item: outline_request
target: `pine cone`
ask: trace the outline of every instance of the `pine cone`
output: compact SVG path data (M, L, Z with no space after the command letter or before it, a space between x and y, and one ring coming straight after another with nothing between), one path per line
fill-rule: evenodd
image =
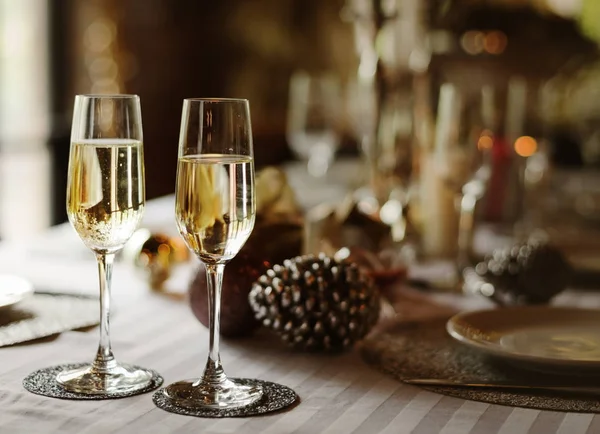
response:
M263 325L276 331L284 341L294 348L316 351L320 350L337 351L347 348L366 335L379 317L379 295L369 279L362 274L354 263L339 261L321 254L317 257L310 255L287 260L281 265L275 265L258 279L249 294L249 300L256 317Z
M465 274L465 282L472 287L479 288L475 291L491 298L498 303L503 305L547 303L553 297L565 289L570 280L571 268L559 250L549 245L531 242L497 250L485 257L483 261L475 266L475 273Z

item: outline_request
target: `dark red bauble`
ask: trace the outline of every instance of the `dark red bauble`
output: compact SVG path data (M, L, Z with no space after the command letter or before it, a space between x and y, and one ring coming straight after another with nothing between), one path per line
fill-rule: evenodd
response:
M221 313L220 332L223 336L230 337L249 335L259 324L255 319L247 300L249 289L254 281L269 267L271 263L258 259L258 255L254 255L247 252L240 252L226 267L223 282L221 298ZM201 265L190 288L190 303L193 312L202 324L208 327L208 310L207 287L205 267Z
M221 297L221 311L220 332L223 337L241 337L250 335L260 324L255 318L248 300L248 295L254 282L265 272L275 264L281 264L285 259L297 256L301 253L302 243L302 228L299 224L278 223L260 225L256 227L250 238L242 249L225 267ZM205 268L201 265L189 288L190 305L194 314L202 324L208 327L208 301L206 275Z

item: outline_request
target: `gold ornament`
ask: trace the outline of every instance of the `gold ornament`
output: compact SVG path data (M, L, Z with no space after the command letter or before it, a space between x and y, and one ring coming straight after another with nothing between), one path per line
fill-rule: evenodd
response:
M304 249L306 254L318 254L322 252L332 254L342 247L359 247L374 252L379 252L392 244L391 227L361 210L354 196L350 195L338 205L334 205L326 203L320 205L309 211L306 218L305 231L305 242Z
M298 204L294 193L290 185L288 184L287 177L284 171L278 168L269 166L258 172L256 176L256 201L257 219L258 223L284 222L289 223L298 223L302 221L302 212Z
M143 228L136 231L123 251L123 255L127 261L146 271L149 284L152 290L162 292L164 289L163 285L169 279L174 265L183 263L189 260L190 256L190 252L182 239L178 236L171 236L161 233L153 233L148 229Z

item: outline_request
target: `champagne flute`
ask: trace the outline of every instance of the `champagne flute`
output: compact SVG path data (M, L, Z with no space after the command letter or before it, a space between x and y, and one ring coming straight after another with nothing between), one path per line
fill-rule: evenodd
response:
M110 291L113 261L116 253L121 250L137 228L143 215L145 200L144 170L140 100L137 95L77 95L75 101L71 139L67 192L67 210L69 221L85 245L95 253L98 263L100 291L100 339L96 357L91 364L74 370L64 371L57 375L57 382L69 391L85 394L116 395L138 391L150 386L154 374L149 370L117 362L111 349L109 327Z
M255 220L255 203L253 146L249 107L248 101L240 99L184 99L179 146L176 193L176 218L179 231L189 248L195 253L206 268L209 303L209 355L202 378L179 381L166 387L163 392L170 401L177 405L194 408L239 408L250 404L261 398L263 391L260 385L228 378L222 366L219 351L219 332L221 287L225 265L238 253L252 232Z

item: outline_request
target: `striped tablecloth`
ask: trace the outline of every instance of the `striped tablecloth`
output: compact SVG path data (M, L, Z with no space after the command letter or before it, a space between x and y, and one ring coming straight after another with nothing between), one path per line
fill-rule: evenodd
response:
M354 353L332 356L291 353L261 333L251 339L222 342L222 358L227 372L234 377L254 377L285 384L296 390L303 401L291 411L254 418L224 419L201 419L171 414L154 407L150 394L119 400L87 402L56 400L30 394L21 387L22 378L33 370L55 364L90 360L95 352L98 332L65 332L54 339L39 343L0 348L0 433L14 434L25 433L259 433L268 434L291 433L508 433L600 433L600 415L549 412L493 405L447 397L402 384L371 369ZM162 373L167 383L201 374L207 352L207 331L193 317L186 303L151 293L138 272L128 264L120 263L115 266L113 294L116 309L112 322L113 346L118 359L154 368ZM68 225L54 229L26 245L0 244L0 272L13 272L29 278L40 288L57 291L94 293L96 289L96 269L92 255L82 246ZM145 225L172 231L172 197L149 203ZM185 289L192 268L183 271L168 284L175 289ZM570 300L582 305L599 304L594 295Z

